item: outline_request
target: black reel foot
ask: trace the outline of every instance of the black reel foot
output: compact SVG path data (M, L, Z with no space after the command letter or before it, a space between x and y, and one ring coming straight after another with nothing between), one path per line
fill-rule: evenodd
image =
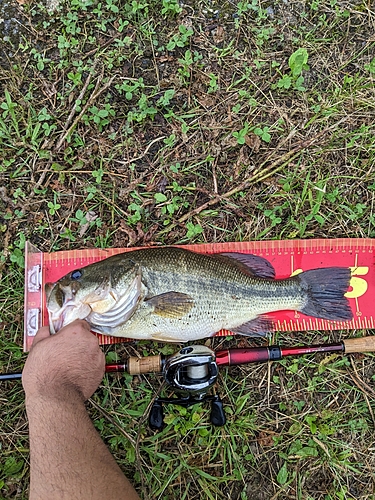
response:
M163 417L163 409L162 404L157 398L153 404L150 411L149 416L149 427L153 430L162 430L164 426Z
M224 410L222 401L218 395L216 395L212 401L211 404L211 411L210 420L213 425L218 426L224 426L226 422L226 418Z

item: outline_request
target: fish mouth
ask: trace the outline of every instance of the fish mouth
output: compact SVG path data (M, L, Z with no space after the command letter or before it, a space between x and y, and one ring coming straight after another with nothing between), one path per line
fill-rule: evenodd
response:
M71 301L67 302L69 303L64 304L63 308L56 313L49 311L49 325L51 334L55 334L62 328L73 321L77 319L85 319L91 312L91 307L87 304L83 304L77 307L77 305Z
M45 288L50 331L52 335L56 333L63 327L76 319L85 319L91 312L91 307L87 304L77 304L73 293L70 297L62 291L58 283L55 284L47 283Z
M65 316L65 308L63 311L59 312L59 314L54 316L53 312L49 311L49 325L51 334L55 334L56 333L64 326Z
M46 283L44 288L46 296L46 302L48 314L50 333L55 334L62 328L64 320L64 311L63 304L61 304L62 294L58 295L60 290L58 283Z

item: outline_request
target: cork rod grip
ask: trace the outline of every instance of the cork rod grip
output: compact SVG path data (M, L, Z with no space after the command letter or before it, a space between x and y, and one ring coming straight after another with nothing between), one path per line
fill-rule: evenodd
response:
M156 372L161 372L162 362L161 354L155 356L151 356L139 358L137 357L129 357L127 361L128 369L128 373L132 375L136 375L140 374Z
M343 341L345 348L345 353L358 353L375 352L375 336L366 336L368 337L356 338L348 339Z

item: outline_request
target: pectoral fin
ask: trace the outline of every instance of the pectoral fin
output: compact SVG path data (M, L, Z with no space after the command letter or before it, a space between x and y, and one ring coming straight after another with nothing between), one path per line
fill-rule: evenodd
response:
M155 296L145 302L145 305L152 307L153 313L163 317L170 318L179 318L187 314L191 310L194 305L194 299L190 296L184 293L176 292L171 291L166 293Z

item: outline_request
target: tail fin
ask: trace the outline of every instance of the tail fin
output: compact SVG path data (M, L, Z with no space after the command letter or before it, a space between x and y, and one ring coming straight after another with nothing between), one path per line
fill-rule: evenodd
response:
M352 320L353 316L348 300L344 295L348 290L351 274L350 269L342 267L332 267L309 270L298 275L307 294L307 304L299 311L307 315L324 319L340 321Z

